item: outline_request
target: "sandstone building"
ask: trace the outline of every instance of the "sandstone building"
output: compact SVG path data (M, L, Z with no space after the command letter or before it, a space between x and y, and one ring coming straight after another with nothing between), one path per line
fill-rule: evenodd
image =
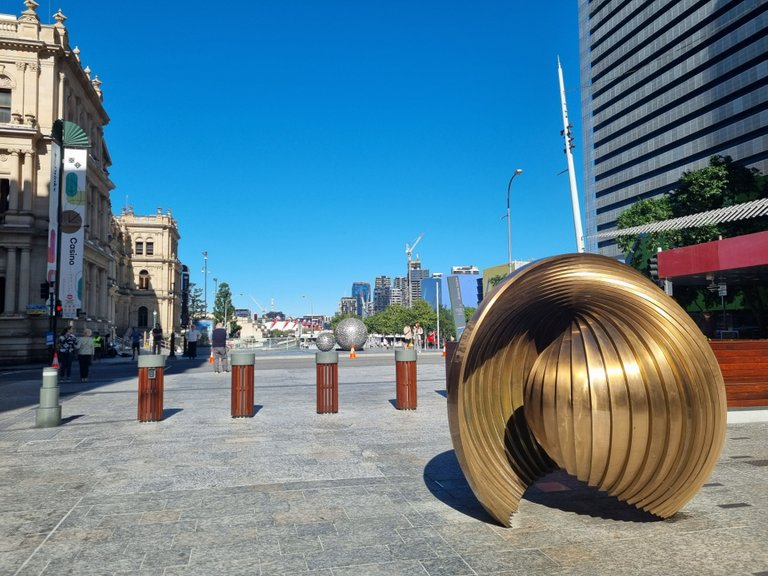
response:
M127 212L115 219L109 194L115 187L109 176L110 157L104 138L104 128L110 120L103 105L100 79L80 63L79 50L70 46L64 15L60 10L54 15L55 24L41 24L35 0L26 0L20 16L0 15L0 364L42 361L49 355L46 340L51 325L40 290L47 278L50 189L52 170L52 129L58 119L78 125L88 137L82 290L82 305L76 319L68 320L78 333L86 326L102 334L122 336L131 326L148 326L156 318L167 332L179 325L180 266L176 256L179 233L170 213L141 218ZM58 329L66 322L59 318Z

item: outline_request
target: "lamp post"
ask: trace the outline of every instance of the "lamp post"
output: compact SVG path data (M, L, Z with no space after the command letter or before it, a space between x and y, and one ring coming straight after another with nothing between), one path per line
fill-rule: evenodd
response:
M203 250L202 254L204 258L204 267L203 271L204 277L204 294L205 316L207 319L207 287L208 269L207 271L208 252Z
M438 350L441 348L440 343L441 342L440 337L440 284L443 278L438 278L436 284L436 306L437 310L436 319L436 336L435 343Z
M508 245L508 273L511 273L513 269L513 265L511 247L511 229L510 206L510 194L512 182L516 176L521 175L524 170L517 168L511 177L508 184L506 210L507 227Z

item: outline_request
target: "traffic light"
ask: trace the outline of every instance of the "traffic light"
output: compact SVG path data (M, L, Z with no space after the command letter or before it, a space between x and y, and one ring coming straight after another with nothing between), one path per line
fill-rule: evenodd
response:
M61 300L56 300L55 305L55 314L58 318L62 316L62 305Z
M648 268L650 277L654 280L659 280L658 265L658 257L659 256L655 255L649 258L648 264L649 264Z
M45 282L40 284L40 298L44 300L48 299L50 295L50 286L48 282Z

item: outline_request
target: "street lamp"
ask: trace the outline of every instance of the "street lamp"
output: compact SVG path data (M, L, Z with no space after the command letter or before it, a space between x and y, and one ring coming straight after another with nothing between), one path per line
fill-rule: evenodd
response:
M511 230L510 207L510 194L512 182L516 176L521 175L524 170L517 168L509 180L507 192L507 206L506 210L508 243L508 273L511 273L513 269L513 265L511 247Z
M437 310L436 319L436 338L435 342L438 350L441 348L440 343L441 343L440 336L440 285L443 278L438 278L436 284L436 306Z
M207 317L207 287L208 269L207 271L208 252L203 250L202 254L204 258L204 267L203 271L204 275L204 292L205 314L206 319Z

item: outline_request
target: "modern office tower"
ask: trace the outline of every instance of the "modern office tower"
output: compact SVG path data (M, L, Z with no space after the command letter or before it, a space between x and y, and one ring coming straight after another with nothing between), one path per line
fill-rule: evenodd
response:
M393 305L397 304L398 305L403 305L403 289L398 287L393 287L390 291L390 304Z
M768 64L768 3L764 0L659 0L642 2L638 0L579 0L579 14L585 186L586 249L617 257L618 250L614 240L598 241L596 233L615 229L618 215L638 200L657 197L673 189L684 172L706 167L712 155L729 156L736 162L768 173Z
M391 279L387 276L379 276L375 278L373 297L373 309L374 313L382 311L390 304L391 292Z
M351 296L356 299L357 305L356 314L362 317L367 315L370 298L371 288L370 283L364 282L353 282Z
M428 269L422 269L420 260L414 260L409 263L408 280L408 285L405 292L406 301L405 304L409 307L417 300L422 299L421 288L421 283L422 279L431 277Z

